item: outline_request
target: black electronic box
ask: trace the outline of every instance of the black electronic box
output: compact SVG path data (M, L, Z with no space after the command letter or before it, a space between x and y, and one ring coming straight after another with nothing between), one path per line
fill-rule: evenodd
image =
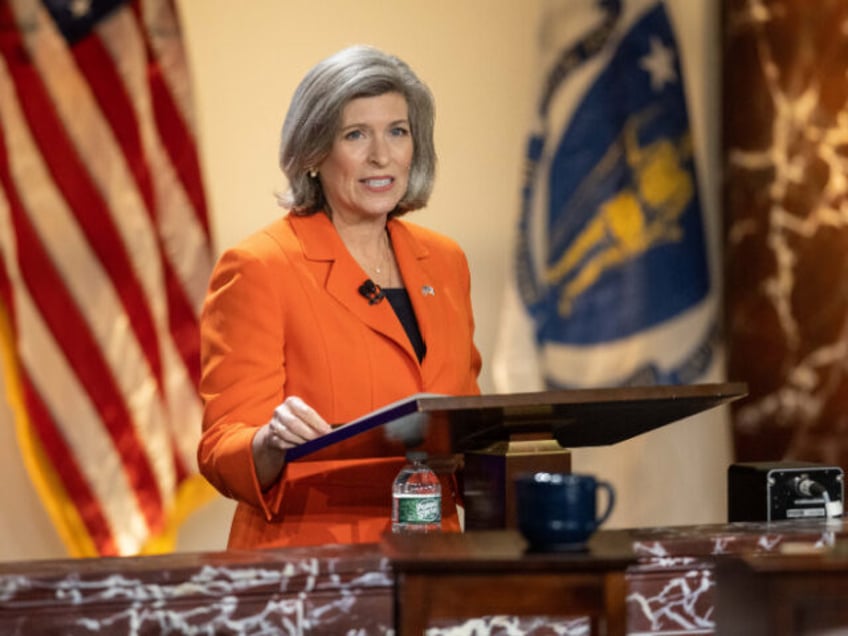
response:
M841 468L808 462L791 461L736 463L729 466L727 476L728 521L772 521L792 519L841 518L843 497L843 472Z

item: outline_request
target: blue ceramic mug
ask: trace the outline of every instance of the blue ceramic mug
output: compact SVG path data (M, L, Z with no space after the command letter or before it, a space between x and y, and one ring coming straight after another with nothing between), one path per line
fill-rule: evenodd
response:
M597 479L592 475L542 472L520 475L515 481L516 509L519 530L527 541L531 549L537 551L560 551L584 549L586 542L592 534L611 515L615 502L615 491L611 484ZM606 506L602 514L597 513L597 490L606 491Z

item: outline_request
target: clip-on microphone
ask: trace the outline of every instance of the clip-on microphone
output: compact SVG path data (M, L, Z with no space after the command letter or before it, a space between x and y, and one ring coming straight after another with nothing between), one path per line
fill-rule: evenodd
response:
M369 278L358 288L358 293L368 300L370 306L378 303L386 296L382 289Z

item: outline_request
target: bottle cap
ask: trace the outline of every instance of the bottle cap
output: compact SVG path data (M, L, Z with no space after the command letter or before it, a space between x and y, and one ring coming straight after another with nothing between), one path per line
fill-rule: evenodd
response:
M428 452L419 450L417 451L407 451L406 456L407 460L411 462L423 462L427 460L428 456Z

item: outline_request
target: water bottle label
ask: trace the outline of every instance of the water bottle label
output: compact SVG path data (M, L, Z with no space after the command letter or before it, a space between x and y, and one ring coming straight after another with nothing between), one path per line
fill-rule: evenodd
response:
M430 496L424 497L410 496L404 497L400 496L397 501L398 507L398 520L400 523L415 524L426 524L439 523L441 520L441 500L440 496Z

